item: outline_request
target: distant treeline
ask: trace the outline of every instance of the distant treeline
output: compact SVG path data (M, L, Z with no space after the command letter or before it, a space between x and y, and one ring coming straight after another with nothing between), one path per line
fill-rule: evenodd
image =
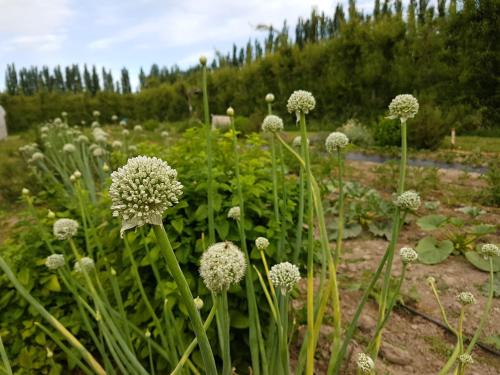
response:
M210 64L209 84L212 113L221 113L231 104L240 115L257 118L265 113L263 98L267 92L273 92L277 99L276 110L283 115L286 101L292 91L299 88L312 91L319 103L311 118L329 129L349 118L355 117L366 123L375 122L381 117L393 95L408 92L418 97L424 110L432 108L435 127L453 127L466 131L499 126L500 80L498 67L500 63L499 19L500 5L499 0L465 0L457 5L457 0L438 0L436 7L430 6L428 0L411 0L405 13L401 0L375 0L372 15L364 15L356 9L355 0L350 0L347 11L339 4L332 15L313 10L309 17L298 19L294 32L290 32L286 22L278 29L264 25L257 27L267 33L264 41L251 40L243 47L234 46L228 54L218 52ZM198 66L181 72L178 67L166 68L154 64L146 75L142 68L139 75L139 92L132 92L127 68L123 69L119 80L115 82L109 70L83 67L83 73L77 65L64 68L57 67L51 71L47 67L16 70L13 65L9 65L6 76L6 92L0 95L0 103L6 108L11 129L27 128L31 123L56 116L64 109L76 121L83 119L94 109L99 109L106 118L114 114L141 121L151 118L163 121L173 121L199 115L201 106L199 85L200 73Z

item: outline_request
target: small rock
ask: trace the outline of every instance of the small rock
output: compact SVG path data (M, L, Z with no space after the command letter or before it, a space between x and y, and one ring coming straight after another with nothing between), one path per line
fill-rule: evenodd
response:
M380 352L382 357L383 357L389 362L399 365L404 366L408 365L412 363L412 359L410 355L406 350L398 348L390 344L386 343L382 343L381 350Z
M362 330L360 331L368 332L372 331L375 327L376 326L376 322L373 318L368 315L364 314L365 315L362 315L358 321L358 327Z
M411 328L414 330L418 330L419 327L417 326L419 325L413 324L412 323Z

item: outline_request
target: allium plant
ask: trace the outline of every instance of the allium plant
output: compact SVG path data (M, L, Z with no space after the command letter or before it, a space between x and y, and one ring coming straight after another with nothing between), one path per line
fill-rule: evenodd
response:
M253 282L253 270L249 266L245 279L245 289L248 302L250 351L253 371L255 374L260 375L261 371L266 375L268 368L260 322L258 309ZM244 226L245 218L245 204L244 200L240 173L238 144L236 130L234 122L234 109L230 107L227 112L230 118L231 134L232 139L235 165L234 165L236 181L236 194L238 198L239 215L236 221L239 233L242 250L249 265L250 259L246 241L246 235Z
M245 274L247 266L245 256L241 250L231 242L225 242L217 243L209 247L203 254L200 261L200 274L206 286L214 295L215 302L217 307L216 317L219 339L223 360L223 375L231 375L232 369L230 351L230 322L227 297L227 291L231 285L239 283Z
M152 158L140 156L128 160L126 165L111 175L112 181L110 192L113 214L122 220L121 232L147 224L151 224L160 248L164 255L169 269L177 285L183 301L188 311L191 322L198 341L207 373L216 375L217 371L213 354L199 314L194 303L194 299L170 243L162 222L162 216L167 209L177 203L182 191L182 186L177 179L177 172L165 162L157 158Z

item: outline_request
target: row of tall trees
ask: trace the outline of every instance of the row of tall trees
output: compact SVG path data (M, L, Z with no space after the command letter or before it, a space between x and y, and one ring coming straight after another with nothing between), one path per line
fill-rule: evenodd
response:
M276 110L285 109L286 99L296 88L309 89L317 98L318 106L311 117L328 128L348 118L355 117L369 124L377 121L394 95L406 92L415 94L422 103L422 117L427 111L430 127L455 127L466 131L483 127L500 127L500 114L497 108L500 101L499 81L500 47L499 34L500 4L498 0L455 0L438 0L432 7L428 0L411 0L405 10L401 0L374 0L374 11L367 16L358 10L354 0L350 0L345 11L340 3L331 15L313 9L308 17L300 18L292 33L286 21L280 28L262 24L256 28L264 33L263 39L250 40L243 46L234 45L228 53L216 52L209 77L212 111L222 113L231 104L242 116L263 115L262 99L267 92L273 92L277 99ZM63 72L58 66L53 72L29 70L16 74L12 65L7 72L7 92L17 94L35 93L38 87L46 87L57 95L52 98L61 110L76 100L65 99L86 88L85 95L107 98L98 109L102 111L110 95L96 95L103 92L119 96L113 103L127 103L127 116L141 120L152 118L167 120L199 115L201 106L199 95L199 67L183 70L176 66L169 68L155 64L147 71L141 69L139 75L140 91L132 94L126 68L122 72L121 82L113 84L111 73L106 71L101 81L95 68L85 69L81 80L77 69L70 67ZM41 108L38 113L56 114ZM9 100L10 105L27 101ZM47 103L34 97L33 103Z
M122 68L121 73L120 80L114 81L111 70L107 70L103 67L99 75L98 70L94 64L90 69L85 63L82 72L78 64L74 64L63 68L58 65L52 69L46 66L39 68L35 66L28 68L24 67L17 71L15 64L8 64L6 70L5 81L6 93L10 95L33 95L40 92L78 93L87 92L93 95L101 91L119 93L130 93L132 90L129 75L127 68Z

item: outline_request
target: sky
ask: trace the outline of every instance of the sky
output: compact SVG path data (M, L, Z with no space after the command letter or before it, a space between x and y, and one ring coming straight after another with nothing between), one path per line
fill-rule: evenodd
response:
M101 66L112 69L115 80L119 77L120 69L125 66L129 69L133 87L138 85L137 75L141 66L147 71L153 63L168 67L176 64L184 69L196 64L200 55L206 55L210 62L216 51L227 52L231 50L233 42L242 47L251 38L263 39L265 32L255 30L258 24L265 24L280 28L284 19L288 20L291 36L299 16L308 17L313 7L332 15L338 1L330 0L174 0L0 0L0 90L4 89L6 64L15 63L17 68L34 65L64 66L76 63ZM373 0L357 0L358 9L370 14L373 7Z

